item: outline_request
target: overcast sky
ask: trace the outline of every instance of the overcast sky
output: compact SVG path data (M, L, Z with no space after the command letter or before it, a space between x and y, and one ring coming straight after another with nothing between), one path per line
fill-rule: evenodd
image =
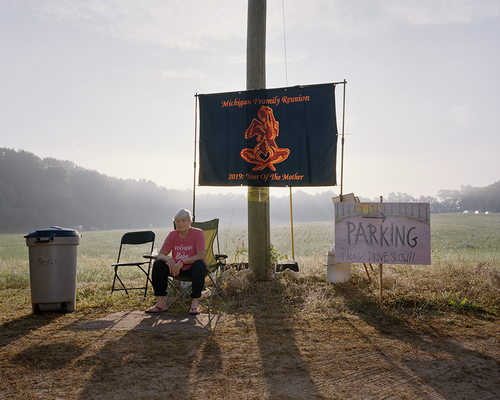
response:
M38 156L69 160L83 167L120 178L148 179L168 188L192 190L195 118L195 94L245 90L246 82L247 0L0 0L0 147L28 150ZM441 189L460 189L461 185L486 186L500 180L500 0L267 0L267 88L346 81L344 192L372 198L395 192L433 196ZM198 188L196 193L229 192L225 188ZM308 192L331 190L338 192L340 188L310 188ZM287 189L272 189L272 195L287 195ZM338 122L341 126L342 107L338 101ZM337 87L338 100L342 98L342 86ZM246 193L246 188L236 188L234 193Z

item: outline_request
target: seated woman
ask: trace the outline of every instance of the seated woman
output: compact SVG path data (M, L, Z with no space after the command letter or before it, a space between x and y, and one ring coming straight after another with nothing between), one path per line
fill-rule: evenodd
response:
M191 227L192 219L191 214L188 210L182 209L175 214L174 219L176 229L168 234L153 265L152 274L152 280L155 297L157 297L156 304L147 310L146 313L155 313L167 311L165 300L169 276L188 276L192 278L192 294L191 292L192 303L188 313L193 314L200 314L199 303L199 299L204 286L206 268L205 253L206 249L204 235L201 229Z

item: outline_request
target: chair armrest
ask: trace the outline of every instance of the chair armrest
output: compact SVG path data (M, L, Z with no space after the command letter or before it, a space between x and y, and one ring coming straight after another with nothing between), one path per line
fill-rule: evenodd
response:
M143 261L145 262L132 262L114 263L110 265L112 266L137 266L141 265L148 264L148 261Z
M157 256L148 254L144 254L143 257L151 260L153 259L157 259Z

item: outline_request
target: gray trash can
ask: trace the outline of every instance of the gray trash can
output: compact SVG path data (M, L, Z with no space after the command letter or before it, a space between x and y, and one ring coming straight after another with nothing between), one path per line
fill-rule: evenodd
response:
M75 310L76 297L77 251L81 235L75 230L55 227L33 231L26 235L26 243L29 248L31 297L34 314L41 311L53 311L58 310L71 312Z

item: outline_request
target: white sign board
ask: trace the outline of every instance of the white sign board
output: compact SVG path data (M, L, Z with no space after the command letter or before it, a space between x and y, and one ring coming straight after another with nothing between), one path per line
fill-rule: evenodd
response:
M430 228L430 203L352 203L340 202L334 204L335 210L335 262L362 263L397 264L408 264L431 265Z

